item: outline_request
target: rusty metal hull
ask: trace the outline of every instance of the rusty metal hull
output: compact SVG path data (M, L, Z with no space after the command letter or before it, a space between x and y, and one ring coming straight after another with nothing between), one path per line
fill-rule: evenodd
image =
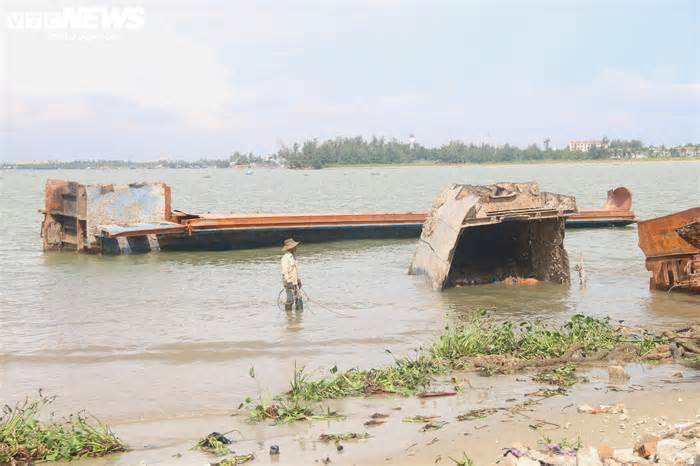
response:
M607 199L605 205L600 209L581 209L566 219L566 226L569 228L596 228L619 227L626 226L637 222L636 217L634 213L631 209L632 205L632 194L626 187L618 187L607 192Z
M700 207L657 218L639 222L638 226L639 246L646 256L645 266L651 272L650 283L650 288L664 290L684 290L696 293L700 292L700 250L694 242L696 226L700 220Z
M207 250L229 250L248 249L268 247L277 247L287 238L291 237L303 243L317 243L333 241L360 239L390 239L415 238L420 234L422 223L404 224L343 225L272 228L261 228L202 230L188 234L158 235L159 249L164 251Z
M306 242L334 241L343 239L410 238L419 237L428 214L411 212L400 213L256 214L221 215L205 214L200 215L171 210L171 188L163 183L147 183L86 185L60 180L48 180L46 185L44 219L41 232L45 250L71 250L86 252L112 254L158 250L208 250L239 249L272 246L291 236ZM623 188L608 193L606 209L582 212L566 220L571 227L596 227L618 225L634 217L627 209L631 203L631 195Z
M144 252L155 250L171 251L230 250L278 246L287 238L292 237L298 241L309 243L357 239L387 239L414 238L419 236L425 214L407 213L314 214L277 215L273 214L241 215L234 216L177 214L172 217L178 222L161 222L157 224L144 224L137 227L113 227L102 230L101 251L106 254L118 254Z
M586 216L584 211L578 211L580 212L566 219L566 228L600 228L623 227L636 223L636 219L625 216L618 216L613 213L607 213L603 216Z
M438 196L425 223L409 269L410 274L425 275L436 290L452 286L490 283L510 278L569 283L568 256L563 246L565 218L577 211L574 197L538 191L537 183L499 183L490 186L451 185Z
M45 205L41 232L44 250L75 250L83 252L99 252L99 239L101 228L105 225L155 221L170 218L171 188L163 183L147 183L86 185L60 180L47 180L45 191Z

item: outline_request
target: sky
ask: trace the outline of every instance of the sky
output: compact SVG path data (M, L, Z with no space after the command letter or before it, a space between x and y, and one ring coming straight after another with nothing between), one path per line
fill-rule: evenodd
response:
M524 146L550 138L554 147L562 147L573 139L636 138L653 145L700 143L700 1L543 0L423 1L398 0L220 1L67 1L0 0L0 161L103 159L135 160L221 158L237 151L267 154L291 143L342 136L377 136L407 140L412 133L420 144L433 147L455 140ZM129 27L68 28L18 28L17 15L62 13L63 9L136 9L141 21L129 16Z

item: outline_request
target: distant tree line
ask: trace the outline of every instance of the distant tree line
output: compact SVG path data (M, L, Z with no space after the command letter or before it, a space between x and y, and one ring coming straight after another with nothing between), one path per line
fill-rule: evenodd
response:
M646 147L640 140L604 139L607 147L594 147L587 151L572 151L567 148L559 149L550 149L546 140L544 149L535 144L522 148L507 144L503 145L477 144L453 141L431 149L417 143L374 137L367 139L360 137L339 137L321 142L313 140L281 147L277 152L266 156L236 152L225 158L203 158L195 161L163 160L144 162L135 162L120 160L93 160L36 162L29 164L1 163L0 168L65 169L118 168L223 168L249 166L286 166L290 168L321 168L333 165L391 164L406 163L435 163L452 164L469 163L480 164L536 161L626 159L654 157L700 157L700 144L669 147Z
M607 148L598 147L585 151L572 151L567 148L561 149L540 148L536 143L523 148L507 144L500 146L453 141L434 148L427 148L421 145L374 137L368 140L361 137L344 138L341 137L321 142L313 141L282 147L276 154L278 158L285 160L289 168L320 168L331 165L376 164L388 164L426 162L454 164L465 163L483 164L551 160L596 160L612 158L625 158L635 154L648 152L640 140L611 140Z

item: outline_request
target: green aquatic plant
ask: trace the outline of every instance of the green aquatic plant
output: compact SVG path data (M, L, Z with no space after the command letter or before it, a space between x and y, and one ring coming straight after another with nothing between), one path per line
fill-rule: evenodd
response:
M261 399L249 414L252 421L271 419L280 422L317 418L311 403L324 400L380 394L393 394L409 396L430 388L440 376L476 365L485 374L522 369L529 365L560 364L567 362L572 354L581 353L587 357L604 355L621 343L636 344L638 355L651 350L662 340L651 338L629 342L610 324L609 319L598 319L582 315L574 315L564 324L557 326L548 325L541 322L494 322L486 318L485 312L457 327L448 328L428 349L417 352L415 357L394 358L392 365L364 370L355 368L340 372L335 365L324 377L311 377L303 367L295 369L287 392L276 397L273 403L266 404ZM565 388L578 381L573 364L541 372L535 380L558 385L558 389L543 389L538 392L539 397L565 393ZM240 407L252 405L252 400L248 399ZM483 359L486 355L495 357L493 361ZM251 377L256 377L251 369Z
M700 355L696 355L692 358L687 358L683 360L683 364L689 367L695 368L696 369L700 369Z
M572 364L568 364L566 365L551 369L546 369L538 373L533 379L534 381L562 387L570 387L577 383L579 380L576 374L576 367Z
M230 432L222 434L214 433L208 435L199 441L192 449L203 451L220 457L225 456L231 453L231 450L226 446L231 442L224 436Z
M585 351L611 350L621 339L620 335L614 330L607 319L597 319L581 315L575 315L561 327L552 327L539 322L522 322L518 324L511 322L493 323L483 318L483 314L471 321L457 327L447 329L446 333L437 339L431 348L432 357L446 361L452 367L457 369L470 366L468 358L489 355L507 355L522 359L544 359L561 357L569 350L575 347Z
M471 420L482 419L494 414L500 410L499 408L483 408L481 409L477 409L471 410L465 413L458 415L457 418L458 421L466 421Z
M323 442L336 442L352 440L357 440L366 439L371 437L369 433L365 432L358 433L354 432L346 432L342 433L321 434L318 439Z
M234 466L241 465L248 462L253 460L256 456L252 453L241 455L235 455L229 458L226 458L220 461L215 463L211 463L211 466Z
M665 338L656 337L652 336L645 336L642 340L638 342L640 355L644 355L653 352L657 346L668 343L668 340Z
M375 368L368 370L359 370L354 368L343 372L338 371L336 366L331 368L329 376L313 380L304 372L304 368L295 369L287 396L291 399L310 401L319 401L327 399L336 399L380 393L391 393L406 396L411 395L430 386L435 376L445 373L445 368L423 354L416 357L395 358L393 365L382 368Z
M0 464L25 463L40 461L66 461L89 456L95 457L126 450L126 446L107 427L94 417L89 418L81 413L71 415L62 422L51 421L45 422L38 419L41 411L56 399L46 396L40 391L37 398L33 399L28 398L12 407L5 405L0 418Z
M475 464L472 459L463 452L462 454L462 458L461 459L457 459L450 457L448 458L453 462L454 462L456 466L475 466Z
M319 420L340 419L345 418L340 414L327 408L326 411L315 411L313 406L300 400L290 399L284 396L280 396L271 403L267 404L261 403L255 405L249 413L249 420L253 422L258 422L267 420L271 420L277 423L286 423L305 420Z

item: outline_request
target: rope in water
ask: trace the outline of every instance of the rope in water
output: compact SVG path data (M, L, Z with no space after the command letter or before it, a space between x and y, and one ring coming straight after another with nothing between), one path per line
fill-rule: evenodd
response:
M342 317L347 318L352 318L353 316L336 311L315 300L313 300L303 288L299 288L299 290L303 295L306 302L314 304L322 309ZM284 302L286 299L283 302L282 295L287 291L283 287L278 294L277 301L278 308L281 310L284 310Z

